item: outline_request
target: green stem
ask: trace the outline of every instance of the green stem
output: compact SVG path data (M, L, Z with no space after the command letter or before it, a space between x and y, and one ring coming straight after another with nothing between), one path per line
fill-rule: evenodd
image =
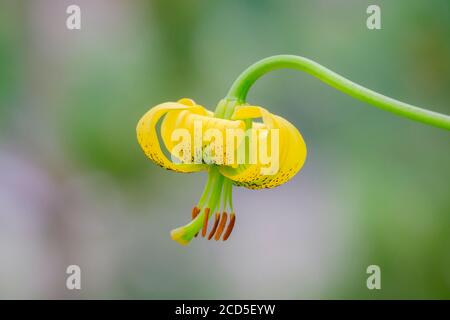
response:
M228 204L231 212L233 213L234 211L232 199L232 196L233 186L231 182L230 184L228 196Z
M277 55L259 61L249 67L236 79L227 95L226 100L235 101L237 105L244 103L249 90L256 80L265 74L271 71L284 68L293 69L304 71L316 77L331 86L353 97L373 105L379 108L413 120L434 126L450 130L450 116L438 113L417 107L388 97L366 88L347 79L313 61L303 57L291 55Z
M211 196L207 204L207 207L210 208L210 212L209 216L211 216L217 207L219 203L221 198L224 176L218 173L217 177L216 182L215 182Z
M198 208L202 208L209 195L210 194L213 183L214 180L217 175L216 173L217 169L213 166L212 166L209 171L206 185L202 194L199 201L198 200L197 206Z

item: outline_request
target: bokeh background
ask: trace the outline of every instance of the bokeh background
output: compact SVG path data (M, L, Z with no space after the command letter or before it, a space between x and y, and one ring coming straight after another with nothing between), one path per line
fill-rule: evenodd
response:
M213 109L238 74L251 63L272 54L289 53L308 57L359 83L398 99L443 113L450 114L450 4L449 0L367 1L192 0L126 1L111 0L31 1L2 0L0 4L0 298L176 298L241 299L450 298L450 132L400 118L352 99L305 74L287 70L274 72L260 80L250 92L249 101L266 107L290 120L300 129L308 145L308 159L303 169L292 181L276 189L260 191L234 189L237 224L231 239L225 244L198 240L183 248L169 238L169 230L186 222L206 180L205 174L182 175L162 170L146 159L135 139L135 126L141 115L153 105L187 96ZM81 6L82 29L76 32L65 29L66 9L71 3ZM82 290L69 291L65 287L67 265L78 264L82 271ZM371 31L366 28L367 5L379 4L382 11L382 30ZM366 289L366 267L373 264L382 267L382 290Z

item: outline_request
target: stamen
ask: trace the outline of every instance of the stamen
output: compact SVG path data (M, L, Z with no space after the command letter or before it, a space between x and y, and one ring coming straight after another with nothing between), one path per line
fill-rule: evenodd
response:
M222 215L219 226L216 232L214 237L216 241L219 240L220 237L224 229L225 225L227 221L227 213L224 211L222 214Z
M196 218L196 217L200 211L200 210L199 208L195 206L192 210L192 220Z
M228 225L226 232L225 232L223 237L223 241L226 241L229 237L234 227L235 223L235 215L236 214L232 213L230 215L230 223Z
M194 220L200 212L201 210L196 206L195 206L192 211L192 220ZM195 235L196 238L198 235L198 231Z
M208 225L208 220L209 216L210 208L206 208L204 211L204 218L202 232L202 237L205 237Z
M220 218L220 214L218 211L215 215L215 219L213 227L208 236L208 240L210 240L213 236L216 230L219 223Z

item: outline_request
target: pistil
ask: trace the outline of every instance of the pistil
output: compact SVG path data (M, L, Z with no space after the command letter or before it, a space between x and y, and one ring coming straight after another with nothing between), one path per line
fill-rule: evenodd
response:
M234 212L230 216L230 223L227 227L228 217L227 211L232 209L232 181L222 176L216 166L212 166L209 172L206 185L202 195L197 205L193 208L191 216L192 221L184 226L175 229L171 231L172 239L182 244L187 244L195 235L196 237L201 229L201 237L206 237L208 229L208 225L211 215L216 211L214 222L212 228L207 237L209 240L213 238L218 241L224 233L223 240L227 240L230 235L234 225ZM219 213L222 208L222 214Z

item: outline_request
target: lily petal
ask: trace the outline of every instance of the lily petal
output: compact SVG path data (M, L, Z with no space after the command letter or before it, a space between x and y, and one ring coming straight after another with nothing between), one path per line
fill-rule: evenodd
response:
M265 166L258 162L254 164L241 165L236 168L223 166L219 169L222 174L233 181L237 185L246 187L251 189L272 188L280 185L291 179L300 169L303 165L306 158L306 145L299 131L289 122L283 118L272 114L262 107L254 106L242 106L237 107L232 117L233 120L241 119L243 120L247 119L262 118L263 124L253 122L252 126L260 133L262 130L279 129L279 169L275 174L271 175L262 174L262 170Z
M165 117L161 125L161 137L168 151L172 153L175 146L174 141L172 141L172 134L175 130L180 129L185 130L194 138L196 134L205 135L211 129L218 131L223 139L220 141L223 154L219 159L226 159L226 153L225 147L226 141L226 129L240 129L245 130L245 123L240 120L231 120L216 118L212 112L196 104L195 107L188 109L183 109L170 111ZM201 141L201 152L203 152L210 142ZM201 124L201 132L195 132L195 125ZM191 155L195 154L194 141L191 145Z
M174 163L167 158L162 151L161 148L156 130L156 127L158 120L169 112L173 111L192 110L199 110L203 107L200 106L183 104L184 103L167 102L158 105L150 109L139 121L136 128L138 141L145 154L154 162L158 165L166 169L178 172L188 173L201 171L203 170L207 170L207 166L203 164L192 164ZM182 99L180 102L190 103L188 99Z

